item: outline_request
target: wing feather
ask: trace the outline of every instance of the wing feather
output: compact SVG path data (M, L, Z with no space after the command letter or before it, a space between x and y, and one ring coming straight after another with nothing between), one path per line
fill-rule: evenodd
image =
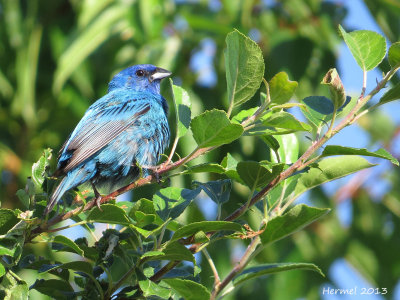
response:
M61 150L59 165L62 172L66 173L74 168L89 158L103 148L121 133L135 123L141 115L144 115L150 108L149 102L145 101L136 101L134 100L128 103L125 101L116 105L107 104L95 106L87 112L74 131L71 135L70 139L66 142ZM124 113L116 113L121 105L124 109ZM63 155L65 158L63 162Z

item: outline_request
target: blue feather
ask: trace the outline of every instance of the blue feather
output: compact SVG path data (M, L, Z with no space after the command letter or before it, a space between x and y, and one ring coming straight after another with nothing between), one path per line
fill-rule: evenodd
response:
M135 180L139 174L139 166L153 166L157 164L160 156L168 146L170 134L167 117L168 107L166 101L160 94L160 81L171 74L170 72L152 65L137 65L128 68L115 75L109 84L108 93L90 106L60 151L59 159L55 175L64 177L53 193L45 210L45 214L48 214L67 191L86 182L91 182L94 187L103 184L113 185L124 180ZM144 174L148 175L148 171L144 168Z

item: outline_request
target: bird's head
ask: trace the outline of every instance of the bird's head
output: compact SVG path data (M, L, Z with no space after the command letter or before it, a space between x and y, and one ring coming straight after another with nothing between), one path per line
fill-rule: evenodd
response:
M160 93L160 83L162 79L167 77L171 75L172 73L164 69L155 66L150 64L143 64L141 65L135 65L127 68L123 70L117 74L113 77L109 84L108 92L118 89L122 88L129 89L137 91L147 91L155 93Z

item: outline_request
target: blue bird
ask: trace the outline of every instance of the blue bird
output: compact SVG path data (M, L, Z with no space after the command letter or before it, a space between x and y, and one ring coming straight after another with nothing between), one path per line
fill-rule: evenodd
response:
M95 187L103 184L114 185L129 180L135 180L140 174L139 166L143 166L143 175L147 176L150 172L148 167L156 165L160 156L169 144L170 132L167 119L168 107L166 100L160 95L160 83L162 79L172 75L169 71L147 64L132 66L122 71L113 77L109 84L108 93L90 106L60 151L58 163L54 176L63 176L62 180L52 194L43 214L48 214L67 191L89 181L93 188L96 198L96 205L100 205L100 194Z

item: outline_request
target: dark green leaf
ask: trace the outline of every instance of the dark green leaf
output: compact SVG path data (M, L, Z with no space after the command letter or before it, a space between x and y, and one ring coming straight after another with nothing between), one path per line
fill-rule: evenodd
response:
M325 277L321 270L315 265L310 263L277 263L275 264L266 264L260 265L253 267L247 268L244 270L237 276L233 279L232 283L236 286L248 280L269 274L277 273L292 270L308 270L318 272L321 276Z
M238 124L231 123L227 115L224 111L213 109L213 110L205 112L194 118L191 123L191 129L193 133L194 138L200 148L206 147L217 146L230 143L238 138L242 135L243 131L243 127Z
M270 169L265 165L260 164L259 162L251 161L247 161L243 162L239 162L237 166L237 171L239 175L243 181L250 189L257 188L267 185L270 182L283 170L284 164L273 164Z
M84 251L74 242L66 237L62 235L59 235L54 238L53 243L56 243L61 244L69 248L69 251L71 251L81 256L85 255L84 254Z
M281 216L278 216L272 219L268 222L266 230L260 235L262 243L265 245L272 243L292 234L300 230L324 215L328 213L331 210L327 208L320 208L310 207L303 204L299 204L290 209L290 210Z
M172 85L173 96L175 107L177 126L177 130L176 134L178 138L184 136L189 128L191 120L191 104L189 96L187 92L182 88L173 84L172 79L170 79L171 87Z
M19 222L16 212L10 209L7 209L3 208L1 209L0 210L0 235L6 234L7 232Z
M397 67L400 63L400 42L394 42L390 47L388 53L388 59L391 67L393 68Z
M324 157L328 156L339 155L356 155L369 156L381 158L386 159L390 161L394 164L398 166L399 164L398 160L392 156L389 152L382 148L376 151L372 152L364 148L354 148L341 146L329 145L325 147L325 148L321 155Z
M321 83L328 86L329 87L332 100L334 107L338 110L345 103L346 99L346 97L344 87L338 73L337 72L336 68L333 68L328 71L324 77Z
M92 275L93 271L93 267L89 262L83 261L72 261L72 262L61 264L57 264L46 266L42 266L38 271L39 273L48 272L51 270L59 268L72 270L82 272L89 275Z
M317 127L319 127L332 119L332 115L334 108L332 101L327 98L323 96L310 96L303 99L302 102L306 105L308 109L302 109L303 113L309 121Z
M279 149L280 145L278 141L275 137L268 135L264 135L259 137L262 139L260 140L264 141L271 150L276 151Z
M195 181L192 183L199 187L209 196L211 200L218 204L222 204L228 201L229 201L230 194L232 186L232 183L230 179L223 179L225 180L211 181L204 183L199 182Z
M264 73L264 62L262 52L256 43L238 31L236 30L227 35L226 40L227 48L225 51L225 61L227 85L227 89L229 102L236 106L246 102L252 97L260 86Z
M381 104L387 103L393 101L400 99L400 82L393 87L386 91L384 95L381 98L379 102Z
M183 245L177 241L175 242L171 242L173 243L168 242L166 246L162 251L163 252L157 251L151 251L150 255L149 252L143 254L142 258L147 257L146 261L155 260L168 260L172 261L177 260L181 260L190 261L194 263L195 262L194 257L190 250L188 249Z
M364 71L368 71L373 69L378 66L385 56L386 52L386 42L384 37L377 33L372 31L364 30L359 30L348 33L339 25L339 30L344 40L351 52L357 63Z
M167 299L169 298L171 294L171 290L165 287L163 287L159 284L152 282L154 281L148 280L141 280L143 281L139 281L139 286L140 288L143 292L143 296L147 298L151 296L156 296L162 299Z
M241 225L237 223L224 221L202 221L200 222L194 222L184 226L177 230L174 234L170 241L170 242L175 241L179 239L184 237L188 237L195 234L200 231L206 232L223 230L230 231L241 231L242 229Z
M184 299L187 300L208 300L211 296L209 291L206 288L206 287L200 284L190 280L178 279L180 278L175 278L173 279L164 279L163 281L165 282Z
M170 218L174 219L178 217L191 202L200 192L200 189L192 190L174 187L168 187L158 191L153 197L153 204L156 212L164 221Z
M298 85L299 84L295 81L290 81L286 72L280 72L277 74L270 80L269 85L270 94L271 102L274 103L279 104L283 104L289 101L293 95Z
M113 204L102 204L101 207L102 211L101 211L96 207L92 209L89 213L87 217L87 221L90 221L100 223L116 224L127 225L131 224L131 223L125 211L121 208Z
M72 293L74 291L70 284L67 281L55 279L50 279L46 280L42 279L38 279L31 287L31 289L35 289L41 293L53 298L54 299L71 299L67 295ZM16 299L18 298L13 298Z
M205 173L214 173L221 174L225 173L225 169L221 165L214 163L204 163L202 164L201 164L189 167L184 171L184 174Z

